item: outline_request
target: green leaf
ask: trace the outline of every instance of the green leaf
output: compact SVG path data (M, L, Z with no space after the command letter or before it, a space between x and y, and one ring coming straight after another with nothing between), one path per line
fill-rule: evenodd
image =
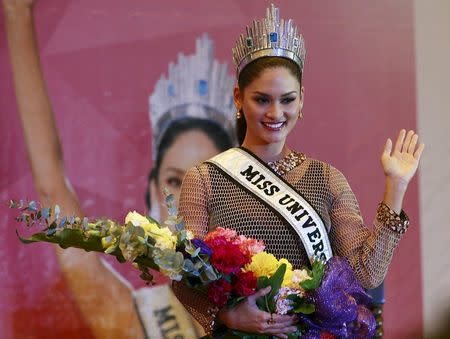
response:
M303 281L299 284L303 289L307 291L316 289L320 286L323 276L325 272L325 263L319 260L315 260L312 265L312 270L307 270L309 275L312 279Z
M76 229L64 229L59 232L55 233L54 235L48 236L45 232L41 232L34 234L30 237L26 238L22 238L16 229L16 232L19 238L23 243L28 244L36 242L44 242L55 243L59 244L63 248L72 247L84 249L90 251L103 252L101 241L101 237L93 236L86 238L80 230Z
M288 334L288 339L294 339L301 338L302 334L301 330L299 329L298 328L295 332L291 333Z
M269 278L265 276L260 276L262 277L258 277L257 282L257 290L260 290L265 288L270 285L270 283ZM259 309L267 311L269 311L267 308L267 301L266 297L262 296L264 297L259 297L256 301L256 303Z
M50 216L50 209L46 207L41 210L41 215L44 219L48 219Z
M28 205L28 211L32 212L36 212L37 210L37 206L35 201L30 201Z
M296 294L291 294L287 296L286 299L291 300L295 303L298 303L302 301L303 299L303 298Z
M145 216L148 221L155 224L159 225L159 222L154 219L151 217L147 215Z
M195 271L195 267L192 261L188 259L185 259L183 265L183 270L187 272L190 272Z
M310 314L315 312L315 305L311 304L308 304L304 303L295 308L294 311L296 313Z
M273 337L270 335L257 334L253 334L235 330L229 330L223 335L222 339L233 339L237 338L246 339L269 339Z
M206 278L210 281L214 281L218 279L218 277L212 266L208 265L207 265L203 271L202 270L202 274L204 272L206 276Z
M53 236L56 232L57 231L56 227L51 227L53 228L49 228L46 233L47 236Z
M269 279L269 283L271 287L271 290L267 298L268 298L268 302L270 310L271 313L275 313L276 309L276 306L275 297L278 293L283 281L286 270L286 263L285 265L284 263L279 266L277 270Z
M262 277L258 277L257 282L257 290L263 289L264 288L268 286L269 286L269 278L265 276L260 276Z

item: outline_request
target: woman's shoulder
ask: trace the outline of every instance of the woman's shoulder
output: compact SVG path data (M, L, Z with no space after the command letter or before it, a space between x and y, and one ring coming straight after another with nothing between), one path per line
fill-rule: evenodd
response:
M305 155L305 159L304 164L310 171L316 170L320 170L325 176L331 180L338 179L336 178L341 178L345 179L345 177L343 173L332 164L328 162L321 160Z
M200 162L186 171L186 176L195 177L199 177L199 178L203 177L214 167L213 162L214 159L219 156L225 154L226 150L210 158Z

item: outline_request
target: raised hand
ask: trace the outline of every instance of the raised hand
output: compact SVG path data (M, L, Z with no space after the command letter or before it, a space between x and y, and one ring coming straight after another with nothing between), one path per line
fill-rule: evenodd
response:
M254 294L250 296L244 301L240 303L232 309L225 308L220 311L219 316L220 321L229 328L249 333L270 334L278 337L284 339L288 338L287 334L296 331L297 327L295 325L295 316L287 315L271 314L260 310L256 304L256 300L260 297L270 293L270 287L258 291Z
M15 13L18 10L29 8L33 8L32 7L35 2L35 0L2 0L3 6L5 10L5 14Z
M419 161L425 145L422 143L418 144L418 136L415 132L411 130L407 133L403 128L398 136L394 149L392 149L392 143L391 139L387 139L381 158L381 161L386 177L393 181L397 181L401 184L407 185L414 175L418 167Z

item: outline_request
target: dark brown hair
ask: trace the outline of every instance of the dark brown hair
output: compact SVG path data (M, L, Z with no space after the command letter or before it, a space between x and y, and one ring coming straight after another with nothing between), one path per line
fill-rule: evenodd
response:
M239 75L238 82L240 92L243 93L244 89L251 83L258 78L265 69L283 67L287 69L297 80L298 78L301 88L302 78L302 72L297 64L292 60L280 57L263 57L251 62L243 69ZM243 112L241 112L240 116L237 120L236 125L236 133L239 145L243 143L245 136L247 127L245 118Z

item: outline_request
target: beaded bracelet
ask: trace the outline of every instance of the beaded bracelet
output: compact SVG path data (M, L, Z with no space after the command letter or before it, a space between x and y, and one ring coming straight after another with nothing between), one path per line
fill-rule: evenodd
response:
M388 226L392 230L400 234L404 234L408 228L410 223L409 218L403 210L398 214L389 207L385 203L381 202L379 205L377 213L377 221Z
M216 305L215 307L211 307L207 309L207 314L212 318L206 329L206 332L209 334L213 334L213 333L217 327L217 317L219 310L219 309Z

